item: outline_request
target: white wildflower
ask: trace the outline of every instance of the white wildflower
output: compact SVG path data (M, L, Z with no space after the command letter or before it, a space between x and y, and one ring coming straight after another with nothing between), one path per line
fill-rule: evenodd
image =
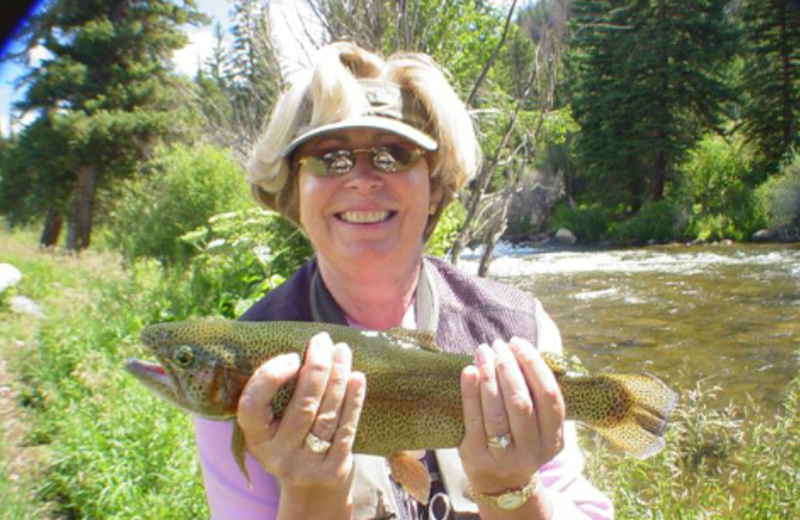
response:
M208 244L206 248L207 250L211 250L222 246L226 243L225 239L219 238L214 240L213 240Z

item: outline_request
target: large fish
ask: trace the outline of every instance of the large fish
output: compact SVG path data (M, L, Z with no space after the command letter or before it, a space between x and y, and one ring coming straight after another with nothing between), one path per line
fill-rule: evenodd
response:
M243 435L235 420L238 400L245 385L256 369L269 358L294 351L302 356L311 337L325 330L337 342L348 343L353 353L353 369L365 373L368 388L353 448L354 453L377 455L389 458L394 475L419 475L421 463L404 452L457 447L464 433L459 379L462 369L473 362L472 356L440 352L429 333L397 329L382 332L364 331L338 325L302 322L246 322L215 319L200 319L147 326L141 333L141 341L153 352L160 365L132 359L126 363L127 369L153 392L189 412L214 420L234 422L234 431L231 448L235 459L245 476ZM598 432L613 445L640 458L652 456L664 446L662 434L678 396L653 375L590 374L574 369L557 356L544 353L544 358L556 377L565 401L567 419L578 421ZM281 388L272 403L275 416L281 418L293 390L293 381ZM401 476L399 480L415 498L425 502L427 482L405 482Z

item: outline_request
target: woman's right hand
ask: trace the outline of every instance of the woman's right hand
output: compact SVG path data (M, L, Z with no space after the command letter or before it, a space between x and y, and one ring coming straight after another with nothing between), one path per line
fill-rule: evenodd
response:
M255 372L244 389L238 405L238 421L243 431L247 449L265 471L273 475L280 484L279 518L351 518L352 502L350 495L354 469L352 449L366 390L366 381L362 373L352 371L352 353L344 342L334 345L328 333L320 333L310 340L302 368L298 354L287 354L270 359ZM279 388L295 376L298 377L293 395L281 420L274 418L271 406L272 399ZM306 440L310 434L331 444L326 452L313 451Z

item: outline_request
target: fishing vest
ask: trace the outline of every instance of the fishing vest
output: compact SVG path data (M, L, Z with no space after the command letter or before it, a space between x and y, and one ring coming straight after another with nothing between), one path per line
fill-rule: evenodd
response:
M537 335L536 301L529 295L513 287L469 275L446 262L432 257L424 257L415 296L415 312L418 329L435 333L436 343L445 352L471 354L482 343L491 344L496 338L507 340L514 336L525 338L536 345ZM347 325L344 314L326 288L318 272L315 259L311 259L283 284L269 293L246 312L240 319L246 321L313 321ZM385 458L366 455L354 455L355 471L352 493L355 520L403 518L390 478ZM434 452L439 474L452 516L457 519L478 519L478 508L468 493L468 481L456 449L442 449Z

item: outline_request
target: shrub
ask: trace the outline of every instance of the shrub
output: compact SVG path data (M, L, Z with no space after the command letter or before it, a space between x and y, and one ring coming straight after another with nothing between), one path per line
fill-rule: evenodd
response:
M796 233L800 232L797 228L800 224L800 153L795 153L791 161L783 167L779 176L771 178L758 189L758 197L760 206L763 210L770 228L780 232L792 232Z
M737 141L729 142L717 135L709 134L702 140L683 166L683 173L679 197L685 200L691 211L687 232L691 237L713 240L727 238L741 240L763 226L763 220L753 193L754 176L752 160L743 145Z
M679 208L670 200L662 200L658 202L645 203L636 215L624 221L611 226L610 235L613 239L625 242L627 241L646 242L652 239L662 243L668 242L681 238L683 234Z
M228 211L242 210L250 206L248 189L242 172L227 152L207 144L194 149L178 146L171 148L160 148L150 166L151 173L128 182L112 214L110 243L119 249L128 262L141 258L154 258L165 264L185 264L197 252L190 245L180 240L181 236L206 223L211 216Z
M557 204L554 212L547 221L547 227L550 232L554 232L561 228L567 228L575 234L579 241L586 242L597 242L606 235L610 224L610 218L608 212L599 205L581 205L574 207L565 202Z
M435 231L426 244L425 251L427 254L438 257L443 257L449 252L461 226L465 218L466 214L462 204L458 201L454 201L446 209L442 215L438 223Z
M191 246L195 252L190 265L190 292L194 297L197 314L217 314L232 318L237 317L265 293L279 285L310 257L313 251L309 242L299 230L275 212L254 208L216 215L195 230L180 237L183 243Z

